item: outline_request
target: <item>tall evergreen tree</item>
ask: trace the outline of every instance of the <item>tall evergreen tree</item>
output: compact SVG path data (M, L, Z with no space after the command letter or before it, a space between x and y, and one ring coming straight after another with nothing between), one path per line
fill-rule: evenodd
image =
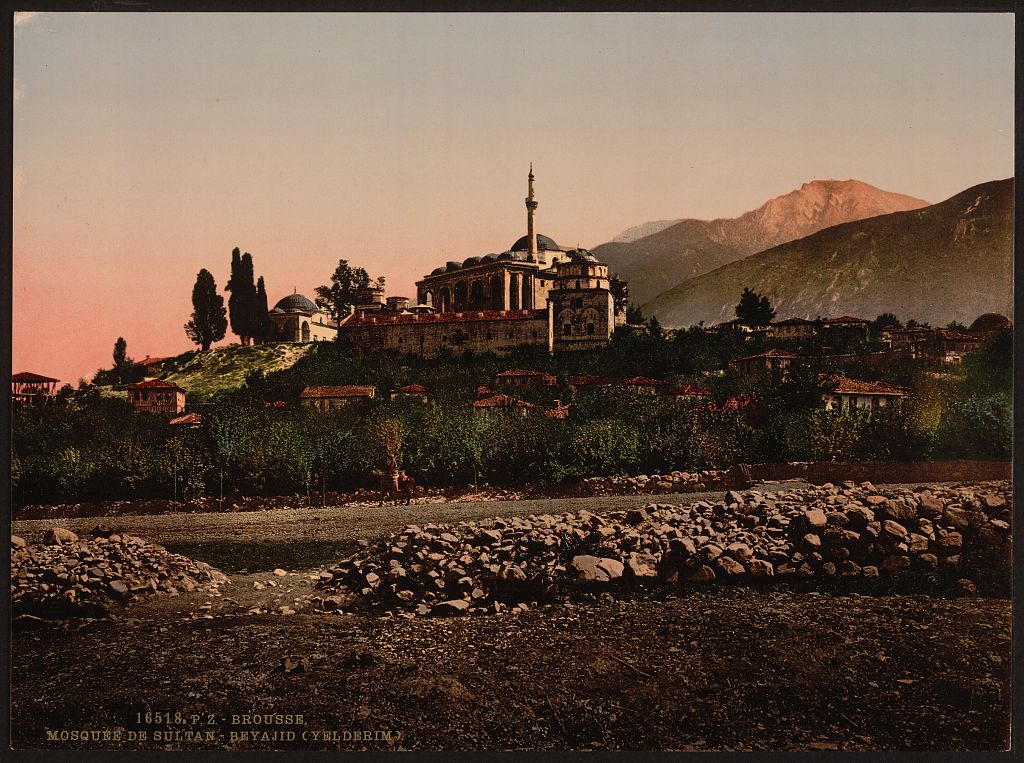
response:
M261 275L257 281L256 292L256 337L259 344L273 340L273 325L269 318L268 301L264 279Z
M118 337L115 343L113 352L114 370L119 385L123 383L124 371L127 365L126 344L126 340L122 337Z
M242 343L246 345L251 344L258 331L257 289L255 284L253 260L251 254L247 252L241 256L241 264L239 288L241 297Z
M203 269L198 272L192 295L193 312L191 318L184 328L190 340L201 347L204 352L209 350L212 343L224 338L228 324L227 313L222 296L218 294L214 278L208 270Z
M241 253L239 248L235 247L232 251L231 268L231 274L224 290L231 292L228 301L228 312L231 329L237 336L242 336L244 326L243 307L244 297L241 286Z

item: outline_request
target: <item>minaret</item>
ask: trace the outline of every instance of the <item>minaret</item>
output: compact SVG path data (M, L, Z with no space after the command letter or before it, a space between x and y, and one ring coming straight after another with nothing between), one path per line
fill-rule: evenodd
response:
M528 214L528 236L529 240L528 261L536 261L538 252L537 243L537 238L535 224L535 214L538 204L535 199L533 186L534 176L532 170L532 161L528 178L528 196L525 201Z

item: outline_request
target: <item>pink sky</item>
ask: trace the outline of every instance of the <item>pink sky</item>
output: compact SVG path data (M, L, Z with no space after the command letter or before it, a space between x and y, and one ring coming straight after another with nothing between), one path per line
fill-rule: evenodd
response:
M539 230L564 245L596 246L635 224L660 218L735 216L815 178L856 178L885 189L938 202L971 185L1013 174L1013 17L995 14L842 15L574 14L557 15L46 14L20 19L15 31L13 366L73 382L110 363L114 341L124 335L131 357L174 355L192 349L183 331L196 272L208 267L223 289L235 245L253 254L257 274L266 277L271 304L295 288L310 297L342 257L388 279L388 293L415 297L413 282L443 262L503 250L525 232L526 171L533 160L537 177Z

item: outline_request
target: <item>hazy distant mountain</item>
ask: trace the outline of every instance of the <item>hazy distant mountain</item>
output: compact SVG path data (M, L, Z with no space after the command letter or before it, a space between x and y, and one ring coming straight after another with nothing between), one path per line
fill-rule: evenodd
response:
M833 225L883 214L926 207L928 202L903 195L884 191L856 180L817 180L803 185L797 190L769 201L760 207L739 217L707 221L692 219L650 222L628 229L611 241L594 248L594 255L610 265L610 270L629 281L632 300L640 304L681 282L770 247L803 237Z
M664 325L676 327L731 319L742 288L749 287L770 297L778 318L853 315L872 319L883 312L943 325L954 319L967 324L984 312L1013 313L1013 178L975 186L941 203L919 209L842 224L731 263L673 287L643 306L645 316L656 315Z

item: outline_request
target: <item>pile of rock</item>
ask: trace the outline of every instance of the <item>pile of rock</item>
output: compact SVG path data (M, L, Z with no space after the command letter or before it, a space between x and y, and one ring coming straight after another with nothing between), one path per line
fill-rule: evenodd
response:
M127 534L116 534L104 527L95 528L92 539L82 540L73 532L57 527L46 532L42 545L31 545L18 536L11 536L11 590L13 613L44 617L103 616L110 602L126 602L137 596L158 593L175 594L179 592L216 589L229 580L226 576L206 563L168 552L165 548Z
M363 549L334 568L320 573L317 585L325 595L318 601L323 610L388 611L406 616L496 612L508 606L524 607L531 602L555 600L580 590L649 583L735 583L757 578L837 578L895 576L908 569L960 568L965 549L1001 557L1009 553L1012 492L1008 483L877 491L869 482L778 492L728 492L722 501L674 505L656 503L625 511L532 516L462 523L453 526L413 525L376 545L362 540Z
M666 474L627 476L588 477L581 481L581 494L586 496L607 495L628 495L696 492L725 488L726 470L714 470L690 472L676 470Z

